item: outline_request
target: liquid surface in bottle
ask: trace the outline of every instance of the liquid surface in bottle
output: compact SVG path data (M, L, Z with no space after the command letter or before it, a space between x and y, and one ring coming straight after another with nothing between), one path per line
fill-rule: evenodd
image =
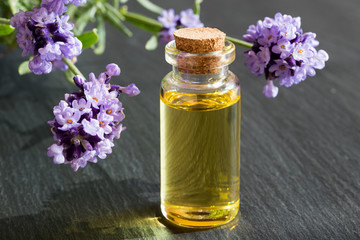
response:
M209 227L223 224L233 219L237 215L239 204L240 172L240 98L234 90L224 94L188 94L173 92L166 92L161 98L160 108L161 114L161 190L162 212L169 220L177 224L192 227Z

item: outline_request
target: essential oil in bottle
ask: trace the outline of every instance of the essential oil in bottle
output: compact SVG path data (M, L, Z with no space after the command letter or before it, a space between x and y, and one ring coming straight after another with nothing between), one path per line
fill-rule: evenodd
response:
M240 180L240 88L238 79L227 67L235 58L235 48L233 44L225 40L225 34L216 29L208 28L186 28L177 30L174 34L175 40L166 45L166 60L173 66L173 70L162 81L160 96L161 141L161 208L163 215L170 221L180 226L200 228L212 227L224 224L235 218L239 208Z

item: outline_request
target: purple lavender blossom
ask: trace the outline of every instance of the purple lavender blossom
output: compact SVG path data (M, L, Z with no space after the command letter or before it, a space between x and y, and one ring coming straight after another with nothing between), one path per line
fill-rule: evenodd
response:
M74 128L76 128L81 125L78 122L81 116L81 112L79 111L75 111L75 109L71 108L66 108L62 113L57 115L56 119L58 124L63 126L58 128L61 130L64 131Z
M83 119L81 123L81 124L83 127L84 131L88 134L92 136L96 136L100 138L100 139L104 139L104 130L103 130L101 125L99 121L95 119L90 119L90 121L86 120L88 119Z
M105 140L98 143L97 142L96 149L96 154L97 154L99 158L104 159L106 158L106 154L111 154L112 152L112 148L114 145L114 143L109 139L105 139Z
M96 151L92 150L88 151L85 151L82 156L78 158L73 160L70 164L74 171L76 171L80 168L78 167L84 168L87 164L87 162L97 162L96 155Z
M245 63L246 66L250 68L252 73L257 76L259 76L263 74L267 65L270 60L270 53L269 48L265 47L260 47L258 54L253 51L249 51L244 54L244 55L247 59Z
M55 164L61 164L65 162L65 159L63 153L63 147L62 145L52 144L48 149L47 155L50 157L54 157L53 161L54 161Z
M165 28L164 29L160 31L159 42L162 43L166 44L167 43L173 40L174 40L174 38L173 34L176 30L176 28L168 28L170 29Z
M280 80L285 79L291 79L291 72L292 68L286 61L281 59L277 59L276 61L275 59L275 64L271 65L271 66L269 69L269 71L275 74ZM286 84L284 85L288 87L292 85L293 84Z
M204 25L200 20L199 15L195 14L194 13L193 9L186 9L188 10L181 11L180 14L180 21L181 25L188 28L197 27L203 27Z
M133 84L123 87L119 85L110 85L109 83L111 76L118 76L120 73L120 68L115 64L110 64L106 66L107 71L100 74L97 78L91 73L88 81L79 76L74 77L75 84L81 91L65 95L65 100L61 100L58 105L54 107L53 111L55 118L49 122L56 144L51 145L48 149L47 155L53 158L54 163L59 164L70 164L74 171L85 167L88 162L97 162L97 157L103 159L112 152L113 140L119 138L121 132L125 129L120 122L124 119L123 109L122 104L117 97L122 93L132 96L138 95L140 92L137 87Z
M163 10L161 14L158 18L158 21L162 23L164 28L172 28L176 27L177 23L180 18L179 15L176 15L174 9L169 9L167 10Z
M68 23L69 16L65 15L59 16L51 9L44 7L39 8L35 8L31 11L23 12L21 10L12 17L10 23L13 27L17 28L18 32L16 35L19 47L23 49L22 56L34 55L33 59L29 61L29 67L32 72L36 74L50 73L55 68L59 68L62 70L66 70L67 68L66 64L61 60L63 56L69 59L76 57L81 54L82 44L72 33L73 24ZM54 0L47 0L42 2L45 4L50 4L58 6L60 3L65 4L73 3L69 0L64 1Z
M125 115L123 113L122 103L119 101L108 101L107 103L101 106L100 111L100 112L104 112L109 115L112 116L114 122L121 122L125 117Z
M261 37L258 38L258 41L260 45L265 46L270 46L275 43L277 42L277 37L279 30L278 26L275 25L270 28L264 28L262 33L263 33Z
M264 86L263 93L266 97L271 98L275 98L277 96L278 92L278 87L274 86L273 82L272 80L268 80L266 85Z
M275 44L277 45L273 45L272 50L273 53L280 54L280 58L284 59L288 57L291 53L293 49L292 49L293 47L289 40L288 40L284 38L282 39L281 39Z
M78 100L77 99L73 100L72 105L72 107L78 111L82 116L82 114L91 112L91 110L90 106L91 106L90 102L88 102L84 99L82 98Z
M52 63L52 67L55 68L57 68L61 70L61 71L65 71L69 68L68 67L62 60L55 60L50 63Z
M276 97L278 92L278 88L274 86L273 81L279 79L279 84L288 87L305 80L307 76L313 76L316 74L315 69L324 69L325 63L329 58L328 54L323 50L318 51L314 48L320 44L316 39L316 34L311 32L303 33L300 17L293 18L291 15L284 15L276 13L274 19L266 17L263 21L259 20L256 25L249 26L247 33L243 36L246 41L253 43L253 47L243 54L246 59L245 64L250 69L252 73L258 76L265 74L267 82L264 88L263 92L266 97Z
M176 15L173 9L169 9L167 10L163 10L161 14L158 18L159 22L163 23L163 28L159 33L159 42L161 43L165 43L165 44L173 40L174 40L173 32L180 28L187 27L203 27L204 25L200 20L200 19L199 15L195 14L194 13L192 9L188 9L180 12L180 15Z
M138 95L140 92L140 91L135 84L131 84L125 87L120 87L119 90L124 93L131 97L134 96Z
M114 138L117 139L121 138L120 137L121 132L125 130L126 128L127 127L123 127L122 124L117 125L119 126L113 127L113 131L111 135L110 134L109 138L112 142Z
M67 11L67 7L64 5L73 4L76 6L79 6L86 3L86 0L42 0L41 7L43 7L47 9L52 12L56 13L56 14L60 15Z
M29 60L29 65L28 65L30 70L35 74L39 75L44 73L45 74L50 73L52 70L52 64L53 63L42 60L40 56L35 56L30 62Z
M108 64L106 68L107 70L106 74L111 77L112 76L119 76L121 72L120 67L119 69L118 65L114 64Z

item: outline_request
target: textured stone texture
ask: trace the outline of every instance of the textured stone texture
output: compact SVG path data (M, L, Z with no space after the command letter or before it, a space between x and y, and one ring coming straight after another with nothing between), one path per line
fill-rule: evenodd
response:
M24 60L18 50L0 60L0 184L0 239L176 239L360 239L360 119L359 48L360 31L352 26L360 26L359 0L295 1L280 0L224 1L207 0L203 5L201 19L208 25L222 30L230 36L239 37L246 31L247 26L266 16L272 16L278 11L301 17L303 30L316 32L322 49L328 51L330 58L325 70L294 87L288 89L281 87L277 99L266 99L261 93L265 80L255 77L243 66L242 47L237 48L238 58L229 68L240 78L242 90L241 179L241 216L229 226L208 230L190 231L168 226L159 213L160 160L159 155L159 87L161 79L172 68L165 62L163 48L150 52L143 49L149 34L133 28L135 37L131 39L109 26L106 54L97 57L88 50L80 56L78 66L86 76L91 70L97 74L103 71L107 63L116 62L123 69L120 78L114 78L114 82L124 84L135 82L143 92L137 98L124 98L126 118L123 123L127 127L111 156L74 173L70 167L54 165L46 155L46 149L53 142L50 130L46 123L52 116L52 107L62 99L64 93L76 90L63 79L61 72L39 77L33 75L17 76L17 66ZM163 1L155 1L164 8L174 7L177 12L193 6L193 1ZM155 17L139 7L134 0L129 2L129 10L140 11Z

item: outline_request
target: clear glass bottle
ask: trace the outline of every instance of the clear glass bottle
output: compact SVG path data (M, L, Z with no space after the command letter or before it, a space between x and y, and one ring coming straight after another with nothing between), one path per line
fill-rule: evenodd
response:
M166 61L173 66L173 71L167 74L161 84L160 100L161 142L161 211L168 220L178 225L189 227L202 228L212 227L224 224L235 218L239 209L240 181L240 120L241 116L240 101L240 87L238 79L232 72L228 70L228 65L235 60L235 47L230 41L225 41L225 45L222 51L195 54L182 52L176 49L175 42L173 41L166 45Z

